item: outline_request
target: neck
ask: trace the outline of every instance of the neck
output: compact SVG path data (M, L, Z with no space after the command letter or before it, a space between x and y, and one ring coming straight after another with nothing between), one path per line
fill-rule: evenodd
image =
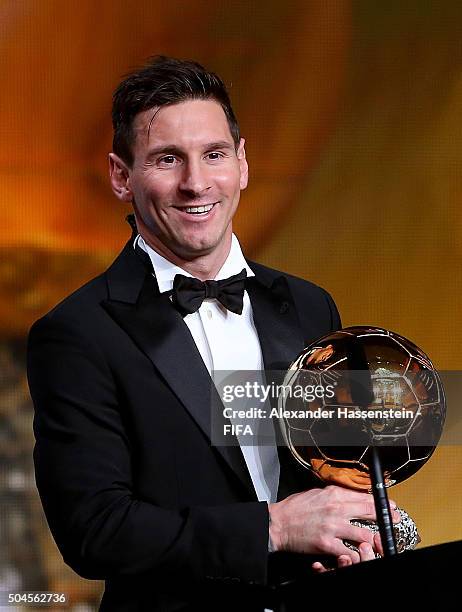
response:
M147 245L148 245L159 254L172 263L186 271L193 276L203 281L213 279L222 267L228 257L231 247L232 232L225 236L222 242L212 251L208 253L197 255L191 258L182 256L173 252L165 245L140 231L140 234Z

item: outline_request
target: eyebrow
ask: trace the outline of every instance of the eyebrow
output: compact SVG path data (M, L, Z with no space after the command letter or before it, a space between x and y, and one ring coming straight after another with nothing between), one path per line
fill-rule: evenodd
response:
M154 147L148 151L147 157L150 158L160 154L181 154L185 152L182 149L176 145L172 144L167 144ZM218 149L235 150L234 143L232 144L227 141L216 141L205 144L204 151L209 151L214 149Z

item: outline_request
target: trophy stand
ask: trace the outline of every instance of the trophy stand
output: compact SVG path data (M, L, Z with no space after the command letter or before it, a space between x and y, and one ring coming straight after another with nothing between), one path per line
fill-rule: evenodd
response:
M383 476L383 472L380 459L379 451L377 446L370 446L371 458L368 466L372 485L372 493L374 499L378 526L382 544L384 557L389 557L397 554L397 548L391 513L388 496Z
M377 524L382 544L384 557L388 557L398 554L389 501L378 447L372 442L369 447L370 458L367 462L376 512ZM350 382L352 399L363 408L367 410L375 399L370 366L364 348L357 338L351 338L348 343L347 360L349 366L351 378Z

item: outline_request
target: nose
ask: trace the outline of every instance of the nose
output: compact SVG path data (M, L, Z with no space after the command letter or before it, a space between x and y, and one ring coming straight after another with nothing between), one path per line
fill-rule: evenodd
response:
M209 176L206 168L198 161L194 160L190 160L184 164L179 184L179 190L190 198L194 198L203 194L210 186Z

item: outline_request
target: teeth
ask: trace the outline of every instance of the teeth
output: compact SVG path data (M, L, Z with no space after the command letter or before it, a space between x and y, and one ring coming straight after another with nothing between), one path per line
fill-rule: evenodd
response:
M188 213L206 213L210 211L213 207L215 205L211 204L210 205L194 207L188 207L184 210Z

